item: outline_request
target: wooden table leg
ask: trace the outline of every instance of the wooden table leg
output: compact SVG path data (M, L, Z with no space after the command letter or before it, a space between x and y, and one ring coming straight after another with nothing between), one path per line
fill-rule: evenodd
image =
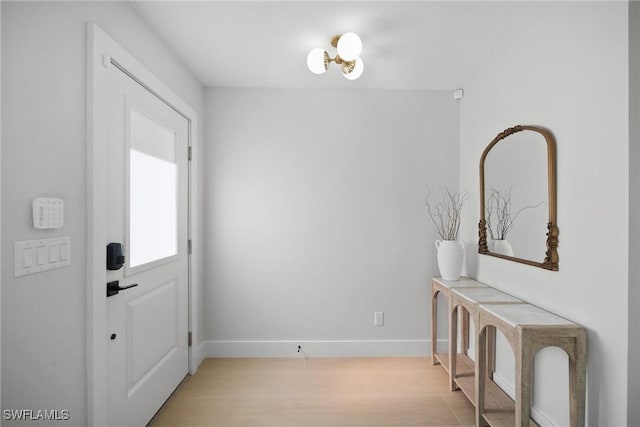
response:
M449 387L451 391L455 391L457 389L455 381L456 375L456 367L457 345L458 319L458 307L453 308L449 307L449 377Z
M583 427L585 424L585 410L586 388L586 356L587 352L586 333L580 333L575 340L575 349L574 354L569 354L569 378L570 400L570 427Z
M462 347L460 352L468 356L469 344L469 323L470 325L469 318L470 318L469 311L463 308L460 309L462 310L461 343Z
M493 326L486 326L486 332L487 350L486 354L487 362L487 374L488 378L493 379L493 375L495 371L496 365L495 357L496 349L496 328Z
M432 361L432 365L437 365L438 363L436 358L437 346L437 299L438 291L434 291L432 288L431 297L432 308L431 317L431 346L432 356L431 354Z
M531 401L532 379L532 367L534 355L532 351L532 347L530 341L522 337L518 337L519 344L516 347L516 397L515 405L516 417L516 427L528 427L531 415Z
M476 355L475 384L475 396L476 400L475 405L475 412L476 426L480 427L485 425L483 416L485 404L486 363L486 328L481 328L477 326L478 333L476 335Z

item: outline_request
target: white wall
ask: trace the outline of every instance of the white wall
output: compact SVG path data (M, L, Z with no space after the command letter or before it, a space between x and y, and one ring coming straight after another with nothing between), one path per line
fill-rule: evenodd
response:
M557 138L558 209L560 272L551 272L491 257L468 253L467 272L479 280L582 324L589 330L588 425L614 427L627 425L627 366L627 318L629 193L628 170L629 133L628 90L628 19L626 2L522 2L521 27L529 30L513 41L511 47L486 69L465 84L465 96L461 105L460 183L463 188L477 189L478 185L478 164L481 152L497 133L515 124L533 124L548 127ZM557 349L545 349L536 358L535 381L535 406L555 425L568 425L568 413L566 357ZM463 238L476 241L479 204L477 192L463 225ZM509 381L514 372L499 368L498 374Z
M640 369L640 329L636 326L640 324L640 312L637 308L640 304L640 221L636 220L640 217L640 2L632 0L629 4L629 93L629 127L630 131L629 140L629 190L630 212L629 295L629 345L628 360L629 366L628 379L628 425L640 425Z
M206 96L205 211L207 218L205 233L205 312L206 354L214 356L295 356L298 342L310 357L333 355L427 354L429 287L430 277L437 275L434 244L435 234L427 218L424 201L427 185L439 196L441 187L458 188L458 105L449 92L366 90L311 90L209 89ZM373 311L385 312L385 327L373 327Z
M1 45L2 47L2 8L0 4L0 101L2 98L2 83L1 72L2 68L1 63L2 53ZM2 263L0 263L0 318L1 320L2 292ZM0 103L0 152L2 151L2 131L1 133L2 125L2 116L1 101ZM1 353L2 355L1 346L1 326L0 329L0 384L2 384ZM1 167L2 163L0 154L0 189L2 186L2 178ZM0 385L0 408L2 408L1 389L2 388ZM0 196L0 214L2 211L1 207L2 205L2 199ZM0 226L0 241L2 241L2 230ZM1 255L2 251L1 244L0 246L0 259L2 259ZM1 223L1 213L0 215L0 225Z
M86 426L86 266L86 71L86 22L94 21L113 37L203 116L203 92L201 86L164 46L127 2L3 2L2 7L2 96L2 142L2 253L11 255L2 257L2 406L8 409L69 409L72 417L68 425ZM72 239L72 267L19 278L13 278L13 241L55 236L68 234ZM30 220L30 200L37 196L62 197L65 202L65 227L59 231L33 230Z

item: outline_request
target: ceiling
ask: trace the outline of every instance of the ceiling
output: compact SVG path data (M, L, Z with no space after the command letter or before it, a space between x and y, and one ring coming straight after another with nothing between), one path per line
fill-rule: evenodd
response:
M474 1L262 1L134 1L135 9L205 87L350 88L413 89L446 90L462 87L467 79L507 49L522 31L529 29L543 8L534 5L538 3ZM363 41L362 59L365 65L364 75L354 82L343 78L334 63L324 75L314 75L306 67L306 55L313 47L323 47L334 57L335 51L330 45L331 36L350 31L358 33Z

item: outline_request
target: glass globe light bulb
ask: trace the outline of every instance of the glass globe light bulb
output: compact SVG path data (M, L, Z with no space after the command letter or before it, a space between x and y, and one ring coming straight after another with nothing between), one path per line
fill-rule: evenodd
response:
M356 33L349 32L340 36L340 37L337 43L337 52L340 57L341 58L346 61L350 61L354 60L360 56L362 49L362 42L360 38Z
M307 58L307 65L310 71L315 74L322 74L326 72L328 68L328 53L324 49L320 48L315 48L310 51Z
M362 60L360 59L362 58L356 58L355 61L355 65L353 69L350 73L345 73L343 68L343 76L349 80L355 80L359 78L362 74L364 69L364 65Z

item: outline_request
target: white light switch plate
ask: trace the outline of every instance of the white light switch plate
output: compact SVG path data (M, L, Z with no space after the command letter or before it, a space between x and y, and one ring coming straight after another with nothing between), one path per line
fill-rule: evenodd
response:
M62 228L64 221L64 203L62 199L52 198L45 198L39 197L32 200L33 222L34 228L39 229L55 229Z
M60 268L71 265L71 241L70 237L61 237L57 238L22 241L16 241L14 245L14 276L17 277Z

